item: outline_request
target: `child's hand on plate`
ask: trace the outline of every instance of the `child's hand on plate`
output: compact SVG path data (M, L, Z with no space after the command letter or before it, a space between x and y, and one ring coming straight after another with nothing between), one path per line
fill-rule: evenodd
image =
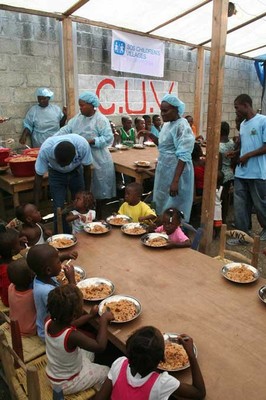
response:
M67 258L70 259L76 260L78 256L78 252L76 251L72 251L68 253L67 254Z
M93 308L92 306L89 312L89 314L91 317L95 317L98 313L99 308L98 305L94 305Z
M75 277L75 273L74 266L70 264L71 265L65 264L63 267L63 269L65 273L66 278L68 279L69 283L74 284L76 284Z
M179 344L181 344L183 346L187 353L189 357L190 358L195 356L193 346L193 339L189 336L185 334L181 334L178 338Z

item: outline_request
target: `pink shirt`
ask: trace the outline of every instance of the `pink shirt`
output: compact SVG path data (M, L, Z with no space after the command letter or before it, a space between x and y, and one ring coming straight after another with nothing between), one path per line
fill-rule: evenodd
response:
M29 289L25 291L17 291L14 284L11 283L8 288L8 296L10 311L10 318L18 321L20 329L22 335L27 336L31 336L36 335L36 311L33 296L33 290Z
M158 378L160 374L153 372L147 381L143 385L138 387L134 387L129 384L127 380L127 371L128 361L126 358L123 363L118 377L114 385L111 396L111 400L119 400L123 399L128 400L130 399L143 400L149 399L150 392L155 382Z
M178 227L172 234L168 235L170 240L173 242L177 243L181 243L184 242L189 239L184 233L180 227ZM162 225L157 228L156 228L155 232L160 233L165 233L163 226L164 225Z

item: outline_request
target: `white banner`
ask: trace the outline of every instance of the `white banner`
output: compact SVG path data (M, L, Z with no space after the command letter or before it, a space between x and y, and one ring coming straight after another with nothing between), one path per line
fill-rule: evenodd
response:
M105 115L120 115L127 114L134 115L155 114L160 113L160 104L164 94L171 93L178 95L178 83L174 81L169 81L142 79L138 78L118 77L95 75L88 75L78 74L78 82L79 94L87 90L96 93L100 100L101 106L100 104L99 110Z
M118 31L113 30L112 33L111 69L117 71L127 72L145 75L160 77L164 77L164 52L165 46L163 41L158 40Z

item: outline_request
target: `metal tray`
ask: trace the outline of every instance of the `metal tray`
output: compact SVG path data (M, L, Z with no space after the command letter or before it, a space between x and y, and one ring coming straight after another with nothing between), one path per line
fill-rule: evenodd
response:
M146 234L141 237L141 241L144 245L149 247L152 248L162 248L166 246L167 246L168 242L168 235L160 233L149 233L147 234ZM149 243L149 240L152 239L160 238L160 237L165 239L165 243L159 246L154 246Z
M245 284L255 282L259 277L259 271L251 265L240 262L233 262L227 264L222 267L221 272L224 277L225 278L230 281L241 284ZM254 279L247 281L241 281L235 280L227 276L228 271L229 271L238 266L243 266L249 270L253 272Z
M105 222L97 221L99 222L94 222L88 223L83 227L84 231L90 234L98 235L105 234L109 232L110 232L111 228L110 224L109 224ZM104 231L98 231L94 230L97 226L101 228L99 229L104 229Z
M165 343L170 342L179 344L178 341L178 339L180 335L180 333L172 333L168 332L163 334L164 339ZM182 367L171 369L160 367L160 363L157 368L164 371L172 371L172 372L176 371L180 371L186 369L190 367L190 363L189 362ZM193 348L195 356L196 358L198 354L196 345L193 342Z
M81 281L76 285L80 288L84 288L92 286L97 286L104 283L110 287L110 292L108 295L100 296L96 298L85 298L84 296L84 300L89 301L101 301L105 299L113 294L115 290L115 286L114 285L109 279L97 277L92 277Z
M113 226L118 226L120 227L132 221L132 219L126 215L118 214L117 215L113 215L109 216L106 220L106 222ZM123 219L123 222L119 223L120 224L114 223L118 217Z
M126 224L121 227L121 231L126 234L132 236L137 236L145 234L146 230L147 230L147 226L143 224L139 223L129 223L127 224ZM137 233L134 232L135 227L136 228L141 228L142 231Z
M128 322L137 318L140 314L142 310L141 304L138 299L128 295L115 295L111 296L102 301L99 305L99 311L98 311L100 316L104 313L105 309L104 309L106 305L108 308L108 303L115 302L117 302L121 300L127 300L131 302L135 305L136 309L136 313L133 317L129 319L124 321L120 321L114 320L111 322L116 323L123 323Z
M60 250L61 249L69 248L73 246L77 243L77 239L74 235L70 234L57 234L52 236L47 239L47 242L52 245L56 248ZM55 240L59 240L57 239L68 239L72 241L73 242L67 245L61 246L59 246L51 243Z

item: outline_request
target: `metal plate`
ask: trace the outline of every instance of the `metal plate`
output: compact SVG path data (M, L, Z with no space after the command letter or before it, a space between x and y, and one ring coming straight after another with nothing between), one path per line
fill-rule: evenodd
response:
M108 303L115 302L117 302L121 300L127 300L131 302L135 305L136 309L136 314L131 318L124 321L120 321L114 320L111 322L116 323L121 323L128 322L132 320L133 320L139 316L142 310L140 302L135 298L131 296L127 295L113 295L115 296L111 296L104 300L99 304L99 315L102 315L105 311L105 306L108 306Z
M148 147L156 147L156 144L154 142L150 141L145 141L143 144Z
M142 236L141 238L141 242L146 246L153 248L161 248L167 246L168 242L168 235L160 233L149 233L147 234ZM158 246L154 245L152 245L149 241L153 239L157 239L158 238L163 238L165 242Z
M134 144L133 147L135 149L145 149L145 146L142 144Z
M223 266L221 270L222 275L228 280L237 283L244 284L251 283L255 281L259 278L259 271L251 265L239 262L231 262L233 263L229 263ZM252 271L253 275L253 279L246 281L235 280L227 276L227 273L234 268L242 266L246 268L248 270Z
M113 294L115 290L115 287L113 283L109 280L104 278L96 277L92 277L81 281L77 285L80 289L82 288L86 288L92 286L98 286L102 284L106 284L110 289L110 291L108 295L101 296L93 298L84 297L84 300L89 301L100 301L105 299Z
M129 147L123 144L119 144L115 146L116 149L121 150L128 150L129 148Z
M258 295L260 299L263 303L266 303L266 285L265 285L261 287L258 292Z
M140 161L135 161L134 164L139 167L145 168L149 168L150 167L150 163L149 161L139 160Z
M122 232L128 235L135 236L142 235L146 233L146 225L139 223L128 223L130 224L126 224L121 227Z
M70 234L57 234L52 236L47 239L47 242L52 245L56 248L58 249L62 249L69 248L73 246L77 243L77 239L74 235ZM52 244L52 242L59 240L61 239L66 239L71 240L72 243L67 244L62 246L57 243Z
M178 342L178 339L180 335L180 333L170 333L168 332L163 334L165 344L169 342L180 344ZM157 368L161 370L168 371L172 371L172 372L176 371L180 371L186 369L190 367L190 363L188 361L188 363L181 367L172 369L170 368L165 368L163 367L159 364ZM196 358L198 354L196 345L193 342L193 348L195 356Z
M86 275L86 273L84 269L82 267L78 266L74 266L75 276L76 282L77 284L84 279L85 279ZM57 277L57 280L62 284L66 284L68 283L68 279L65 276L63 268L61 272ZM78 276L80 278L77 278L77 274ZM64 266L64 264L61 265Z
M108 223L111 225L115 226L119 226L120 227L132 221L132 219L126 215L118 214L116 215L112 215L107 218L106 221ZM120 221L122 222L119 222Z
M88 223L83 227L84 231L90 234L99 235L107 233L111 230L111 225L105 222L97 221L99 222L94 222Z

